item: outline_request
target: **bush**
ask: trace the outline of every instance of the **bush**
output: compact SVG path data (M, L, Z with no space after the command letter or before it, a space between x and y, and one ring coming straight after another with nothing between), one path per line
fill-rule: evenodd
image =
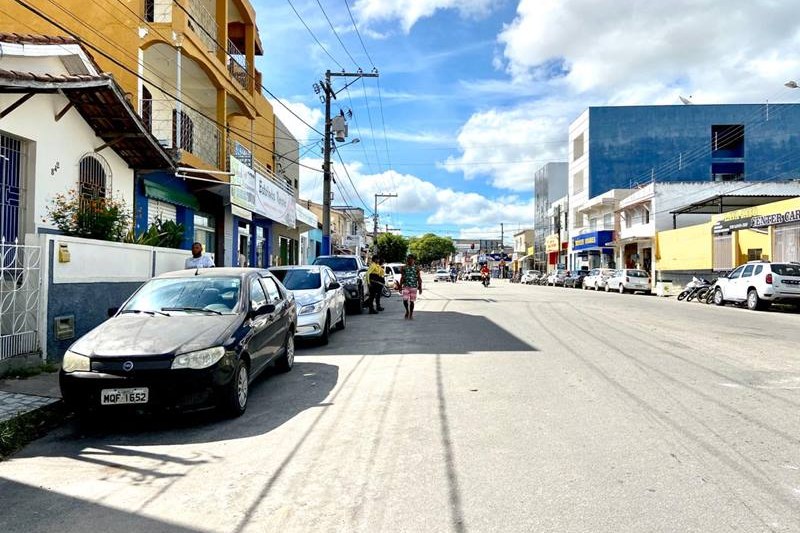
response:
M147 230L138 236L135 236L132 228L125 237L123 242L150 246L170 248L180 248L184 237L185 230L184 226L171 220L163 221L159 217L151 224Z
M119 200L112 197L83 197L74 188L66 193L56 194L47 210L48 217L64 235L109 241L121 241L128 231L131 224L131 214L124 200Z

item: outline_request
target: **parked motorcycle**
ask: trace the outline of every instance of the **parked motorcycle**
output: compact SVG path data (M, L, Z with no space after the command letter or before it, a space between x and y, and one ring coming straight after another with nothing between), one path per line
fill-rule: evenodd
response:
M677 299L680 301L686 300L687 301L692 301L698 294L701 289L707 289L711 286L711 282L703 278L699 278L693 275L692 281L687 284L683 291L677 295Z

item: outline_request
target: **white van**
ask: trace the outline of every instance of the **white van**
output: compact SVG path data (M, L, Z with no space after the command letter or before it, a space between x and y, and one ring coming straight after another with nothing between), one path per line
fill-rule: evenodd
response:
M401 277L402 269L405 265L404 263L384 263L385 277L385 283L388 288L393 289L395 285L395 282L399 282Z

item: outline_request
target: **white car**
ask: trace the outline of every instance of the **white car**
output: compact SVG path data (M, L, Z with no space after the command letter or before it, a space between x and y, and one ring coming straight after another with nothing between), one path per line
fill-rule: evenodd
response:
M435 274L434 279L435 282L442 281L446 282L450 281L450 275L449 271L442 269L438 269Z
M637 269L621 269L615 271L613 275L608 278L605 288L606 291L617 291L621 294L628 292L643 292L650 294L652 289L649 275L646 271Z
M401 263L388 263L384 265L385 279L385 285L391 289L395 286L395 283L399 283L402 274L402 270L405 264Z
M607 268L595 268L590 271L583 281L583 289L592 289L596 290L604 289L608 280L613 274L615 270Z
M546 285L557 286L564 286L564 281L569 274L567 270L563 269L559 269L550 273L546 281Z
M530 284L541 275L540 270L526 270L520 278L520 282L526 284Z
M748 308L752 310L759 310L767 308L773 302L800 303L800 263L793 262L787 263L772 263L764 261L754 261L738 267L726 276L720 277L717 281L714 296L714 302L718 305L722 305L727 302L746 302Z
M282 282L285 287L294 295L297 311L297 322L295 337L317 338L323 344L328 344L331 331L334 327L340 330L345 329L346 325L345 295L344 290L331 269L325 266L287 266L285 267L272 267L268 270Z

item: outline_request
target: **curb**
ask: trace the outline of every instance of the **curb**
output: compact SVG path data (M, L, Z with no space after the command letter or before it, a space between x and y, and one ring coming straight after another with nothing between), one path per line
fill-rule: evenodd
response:
M58 426L65 421L69 412L62 399L52 403L17 415L0 423L0 462L7 459L16 452L32 441L43 436L48 432Z

